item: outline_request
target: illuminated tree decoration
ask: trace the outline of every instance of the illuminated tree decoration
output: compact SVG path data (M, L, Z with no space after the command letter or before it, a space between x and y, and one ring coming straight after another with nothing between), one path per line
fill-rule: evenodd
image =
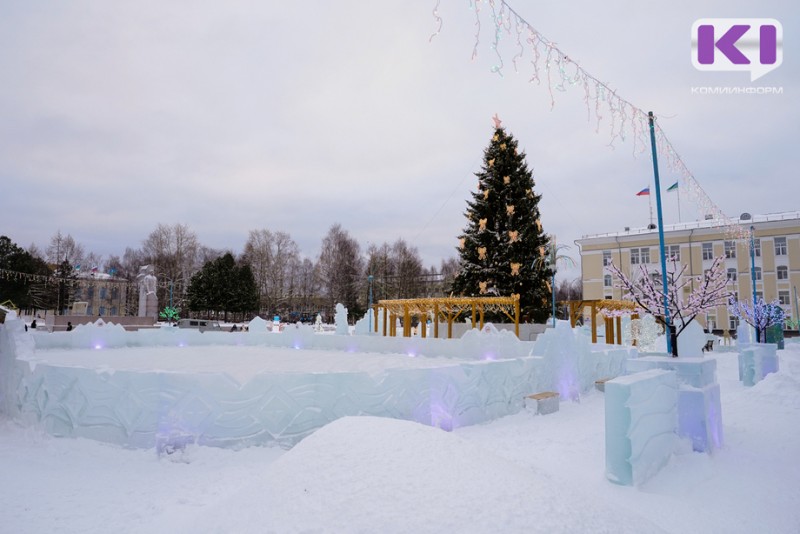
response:
M694 277L696 283L687 298L683 297L684 291L691 283L692 277L685 274L687 266L679 264L676 260L670 260L667 272L667 302L671 322L673 329L671 346L674 356L678 356L678 348L677 339L681 332L700 314L721 305L725 305L731 293L726 289L727 281L724 258L715 258L710 268L701 276ZM619 281L618 287L622 289L625 297L635 301L640 308L655 317L659 323L665 326L665 317L664 298L660 273L650 273L645 265L641 264L630 278L611 262L608 269Z
M531 267L540 247L549 247L549 239L535 223L540 217L538 203L541 197L533 193L534 183L533 176L526 163L524 151L513 151L518 145L517 140L500 125L491 132L489 145L484 151L481 168L476 174L481 184L480 191L474 192L467 202L467 222L459 239L465 239L463 248L459 247L459 271L451 287L452 294L462 296L477 296L488 291L499 296L520 295L521 317L543 323L550 314L548 303L552 295L545 282L552 274L551 268L535 269ZM503 320L499 315L486 320ZM482 191L492 191L486 196Z
M785 313L777 298L770 303L765 303L764 298L759 298L755 304L749 301L737 301L731 296L729 303L728 308L732 315L739 318L756 329L759 335L758 342L766 342L767 329L772 326L778 324L782 324L786 318Z
M170 324L180 319L180 313L178 309L170 306L166 306L163 311L159 312L159 317L166 320L170 322Z

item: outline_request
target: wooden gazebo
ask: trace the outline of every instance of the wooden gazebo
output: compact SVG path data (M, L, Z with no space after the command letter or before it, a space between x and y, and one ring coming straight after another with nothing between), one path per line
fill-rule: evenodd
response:
M376 326L378 322L379 313L383 313L383 336L397 336L397 318L402 318L403 336L408 338L411 334L411 324L414 317L418 318L421 328L421 336L426 337L426 325L428 317L433 317L433 337L438 337L440 319L448 325L447 337L452 339L452 326L454 321L464 313L471 313L472 327L484 328L484 313L489 312L498 312L503 314L513 321L515 326L515 333L519 338L519 322L520 312L519 295L514 295L510 297L457 297L380 300L374 310Z
M597 315L603 310L629 312L633 318L638 318L638 308L635 302L623 300L601 299L599 300L590 300L568 301L566 302L569 306L570 323L573 328L576 326L578 318L583 315L585 308L590 308L590 313L592 337L592 343L597 343ZM621 316L612 317L604 316L605 330L605 337L606 343L613 344L622 344L622 339Z

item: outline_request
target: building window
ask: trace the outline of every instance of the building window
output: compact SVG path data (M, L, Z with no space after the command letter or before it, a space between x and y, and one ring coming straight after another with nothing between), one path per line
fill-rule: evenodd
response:
M760 239L754 239L753 244L755 254L755 257L760 257L761 255L761 244Z
M735 330L738 328L739 324L739 320L738 318L734 316L730 316L729 319L729 329L731 330Z
M789 305L790 303L790 295L789 291L780 291L778 292L778 296L779 304L782 305Z
M635 248L631 249L631 264L650 264L650 249L645 247L646 248Z
M107 290L105 287L101 287L100 290L100 297L98 297L102 300L106 299Z
M606 274L605 276L604 274L604 287L612 287L612 277L610 274Z
M635 249L631 249L630 255L631 263L632 265L639 264L640 262L639 250L640 249L636 248Z
M612 263L612 259L611 252L609 251L603 251L603 266L608 266Z
M755 267L754 271L755 273L755 280L757 281L761 281L762 279L762 269L759 267Z
M702 243L702 259L705 260L712 260L713 258L713 248L712 243Z
M670 245L666 247L667 251L667 258L678 262L680 261L680 245Z
M776 268L777 278L779 280L788 280L788 267L786 266L779 266Z
M736 241L724 241L724 252L725 258L736 258Z
M99 312L98 312L100 316L104 316L106 314L106 310L104 306L100 306L99 308Z
M774 239L775 255L778 256L783 256L787 255L787 242L786 237L777 237Z
M94 288L95 287L91 286L87 288L87 299L93 299L94 295Z
M763 293L756 290L755 295L756 300L760 300L763 299Z
M737 272L735 268L731 268L727 269L727 278L728 282L736 282L737 280Z

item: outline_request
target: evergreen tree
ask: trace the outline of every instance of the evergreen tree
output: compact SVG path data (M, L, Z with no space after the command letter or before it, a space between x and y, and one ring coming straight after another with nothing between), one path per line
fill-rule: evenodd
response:
M535 194L533 177L525 162L525 153L518 150L518 142L500 125L500 120L495 117L495 130L489 146L484 152L482 171L475 173L478 178L478 190L472 194L472 200L467 202L467 225L459 239L460 268L451 288L454 293L466 296L503 296L520 295L521 316L536 322L544 322L549 317L551 290L548 281L553 272L547 262L534 262L538 258L544 257L548 251L549 241L542 228L538 206L541 196Z
M250 266L246 264L237 265L232 254L228 253L214 260L206 262L202 268L192 277L187 292L190 311L201 312L222 312L226 321L230 312L244 315L258 309L258 292L256 283Z

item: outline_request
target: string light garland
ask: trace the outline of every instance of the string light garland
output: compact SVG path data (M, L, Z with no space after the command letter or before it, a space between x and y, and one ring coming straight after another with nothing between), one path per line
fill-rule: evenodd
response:
M475 15L475 32L472 59L477 58L482 24L481 4L488 5L493 33L491 48L496 56L496 62L489 70L502 77L506 66L500 44L503 34L512 41L514 50L510 63L517 74L521 73L525 57L529 58L530 72L529 83L545 84L549 94L551 111L556 105L556 92L567 92L571 87L581 92L587 113L587 122L593 125L596 133L600 133L601 123L605 122L609 125L610 147L614 148L617 142L632 141L634 156L647 151L649 140L648 113L618 95L616 90L590 73L530 24L504 0L470 0L469 4ZM659 161L679 177L682 192L691 200L695 202L704 217L721 221L730 236L739 239L746 239L749 231L733 219L727 217L702 188L656 121L655 125L656 145ZM437 0L433 13L438 27L432 38L440 33L442 26L442 19L438 11L440 0ZM489 160L489 167L493 166L494 160Z

